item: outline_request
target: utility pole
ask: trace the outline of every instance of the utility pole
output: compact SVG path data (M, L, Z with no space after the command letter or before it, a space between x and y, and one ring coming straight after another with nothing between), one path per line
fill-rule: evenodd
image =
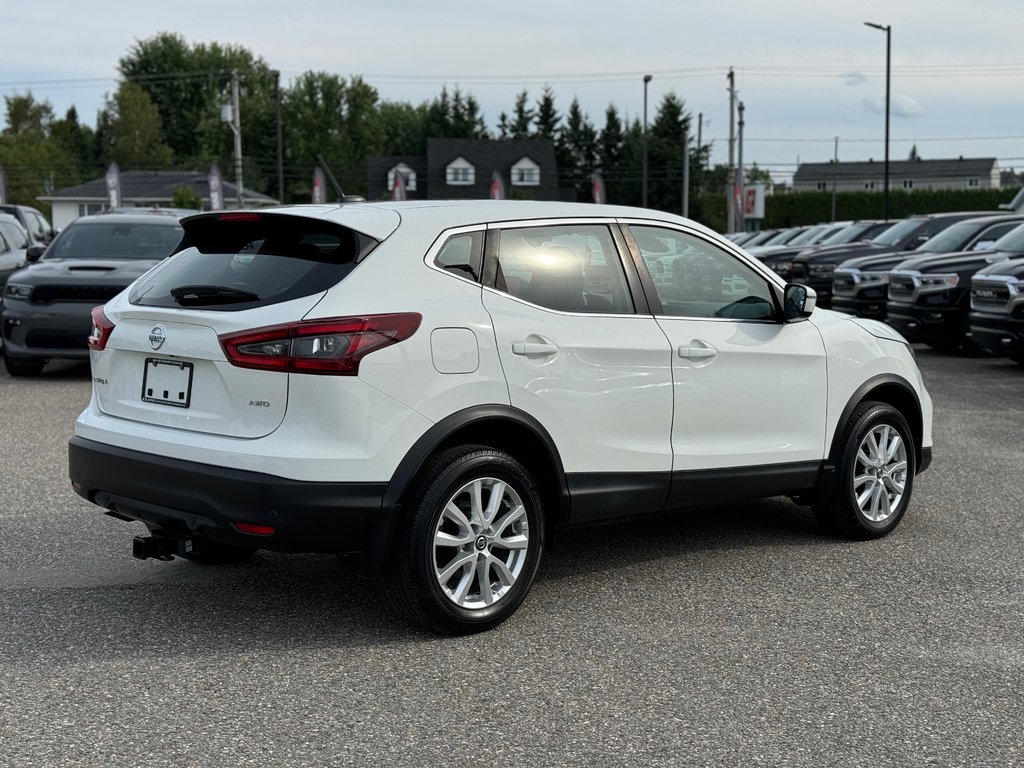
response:
M836 190L836 182L838 171L838 145L839 137L836 135L834 146L833 171L832 193L831 210L831 221L835 223L836 217L836 203L837 199Z
M682 140L683 151L682 164L682 194L681 215L688 218L689 196L689 174L690 170L688 144L688 126L684 121Z
M277 164L278 186L278 198L279 202L284 203L284 185L283 162L283 143L282 120L280 85L280 72L276 70L271 71L275 81L275 89L277 144Z
M742 101L738 105L739 122L738 120L738 155L735 184L738 191L737 218L736 227L737 231L745 231L745 209L743 189L743 177L744 173L743 164L743 148L744 118L744 105Z
M237 69L232 71L232 120L231 125L234 136L234 147L235 179L237 195L237 205L239 209L243 208L243 186L242 155L241 134L239 73Z
M646 74L643 78L643 140L642 163L642 207L646 208L648 203L648 139L647 116L648 94L648 84L652 79L652 75Z
M736 219L734 176L735 170L735 106L736 96L734 84L734 70L730 68L727 77L729 84L728 90L729 94L729 136L728 169L729 189L727 193L727 228L734 231Z

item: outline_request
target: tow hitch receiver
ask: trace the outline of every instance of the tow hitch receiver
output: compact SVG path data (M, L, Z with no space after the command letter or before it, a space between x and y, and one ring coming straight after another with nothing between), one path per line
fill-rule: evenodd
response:
M188 539L166 536L136 536L133 540L133 557L143 560L150 558L165 561L170 561L177 555L187 554L192 551L192 540Z

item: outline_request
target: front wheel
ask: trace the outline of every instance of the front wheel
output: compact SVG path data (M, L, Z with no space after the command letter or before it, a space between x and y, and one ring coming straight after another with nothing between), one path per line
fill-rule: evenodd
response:
M835 483L828 501L814 508L816 520L826 529L845 538L868 539L883 537L897 526L909 505L916 466L912 433L904 416L891 405L879 402L865 402L855 409L842 434Z
M396 559L385 584L400 612L415 624L444 634L467 634L492 629L512 615L526 598L541 560L544 543L544 521L539 492L527 469L508 453L483 446L464 446L440 452L428 465L408 503L404 529L400 531Z

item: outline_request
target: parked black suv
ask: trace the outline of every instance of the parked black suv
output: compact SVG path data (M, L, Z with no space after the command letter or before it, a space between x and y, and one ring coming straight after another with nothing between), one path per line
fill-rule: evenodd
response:
M987 216L960 221L931 238L910 255L901 252L858 257L842 263L834 272L832 306L834 310L862 317L884 320L888 293L888 273L901 262L913 257L942 255L956 252L989 249L997 239L1024 222L1024 215L1008 214L1001 216Z
M1024 257L990 265L978 271L971 280L971 303L970 324L972 339L986 352L999 356L1006 356L1024 366Z
M890 272L886 323L895 328L910 340L924 342L935 348L949 351L978 352L979 348L972 338L969 319L971 278L985 266L1024 256L1024 223L996 241L990 250L963 252L936 257L919 257L902 262Z
M158 262L170 255L181 240L183 230L177 216L152 213L138 214L99 214L77 219L57 236L43 255L29 253L30 264L10 276L4 289L1 328L3 343L2 355L7 372L13 376L32 376L40 374L47 360L53 358L89 358L87 342L92 324L90 314L92 308L111 299Z
M929 239L953 224L966 219L998 214L998 211L975 211L931 214L904 219L885 230L868 242L851 244L847 249L822 250L799 256L793 260L792 280L812 287L817 293L819 306L831 307L833 273L838 266L849 259L870 255L915 251Z

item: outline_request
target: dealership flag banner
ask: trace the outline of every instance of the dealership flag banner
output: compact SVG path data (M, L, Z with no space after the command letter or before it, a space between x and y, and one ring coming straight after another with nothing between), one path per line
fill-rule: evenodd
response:
M506 199L506 189L504 180L501 174L496 170L492 173L492 177L490 187L490 199L501 200Z
M208 176L210 206L210 210L215 211L223 210L224 206L223 185L221 174L217 165L213 164L210 169Z
M109 207L113 209L122 207L122 197L120 172L116 163L111 163L106 172L105 178Z
M322 169L318 165L313 170L311 202L315 204L322 204L326 203L326 178Z
M604 204L607 202L605 185L602 175L598 172L594 172L591 178L593 202L596 204Z
M0 167L0 204L6 203L6 185L4 172L2 167Z
M398 201L407 200L407 186L405 178L401 171L395 168L394 173L392 195L392 199Z

